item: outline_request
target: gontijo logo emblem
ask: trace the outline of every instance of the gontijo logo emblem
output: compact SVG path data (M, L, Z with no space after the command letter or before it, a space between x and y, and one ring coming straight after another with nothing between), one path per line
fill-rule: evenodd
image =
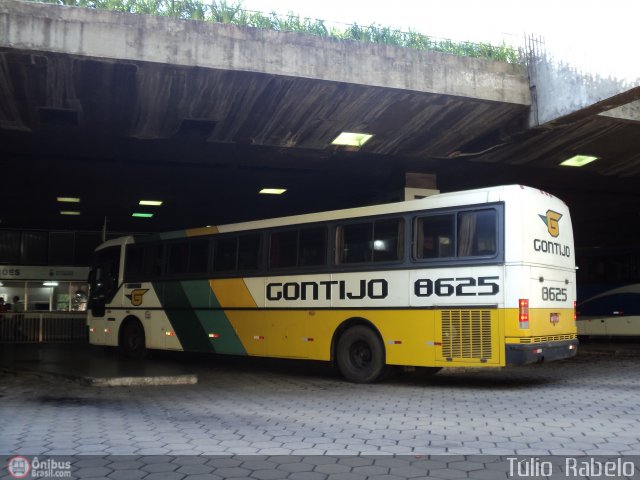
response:
M144 294L150 289L133 289L130 294L124 295L132 302L130 303L134 306L140 306L142 303Z
M547 210L546 215L538 215L546 225L549 233L553 238L558 237L559 233L559 221L563 215L551 210Z

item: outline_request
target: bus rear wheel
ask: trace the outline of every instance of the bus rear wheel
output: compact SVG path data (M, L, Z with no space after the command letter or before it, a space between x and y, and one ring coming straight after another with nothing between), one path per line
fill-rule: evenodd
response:
M339 370L346 379L355 383L366 383L373 382L381 378L386 371L384 345L376 333L366 326L359 325L350 328L342 334L338 342L336 352L336 362Z
M134 319L129 321L124 325L120 341L120 347L125 356L133 358L141 358L145 357L147 353L146 344L146 340L144 328L140 322Z

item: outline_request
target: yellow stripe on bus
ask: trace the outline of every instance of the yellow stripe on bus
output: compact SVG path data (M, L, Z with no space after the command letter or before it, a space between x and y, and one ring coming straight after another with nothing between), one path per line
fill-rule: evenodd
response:
M232 278L228 279L214 279L209 282L212 290L218 301L219 305L223 308L256 308L257 304L251 294L243 279L241 278Z

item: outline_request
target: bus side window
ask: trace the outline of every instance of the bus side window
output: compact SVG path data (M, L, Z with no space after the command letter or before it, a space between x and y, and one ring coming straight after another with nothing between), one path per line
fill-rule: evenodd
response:
M485 210L462 212L458 214L458 248L457 253L459 257L468 256L481 256L492 255L496 253L496 211L492 209Z
M341 244L339 250L340 254L338 263L363 263L370 262L372 258L372 230L373 224L369 222L367 223L345 225L340 227L341 233Z
M299 233L299 251L298 266L320 266L326 263L327 232L325 227L311 227L301 229Z
M181 274L187 272L188 262L188 243L183 241L175 243L169 245L169 256L167 270L167 274Z
M374 262L395 261L402 259L403 255L404 221L401 219L391 219L387 220L379 220L374 223L373 256Z
M125 272L125 278L130 279L137 279L141 277L143 273L144 257L144 251L143 247L136 245L129 245L126 249Z
M189 250L188 273L204 273L208 271L209 248L209 241L206 239L198 239L190 241Z
M248 234L239 237L238 258L238 270L256 270L260 267L261 249L261 234Z
M228 237L226 238L220 238L216 240L214 252L214 263L213 268L215 272L230 271L235 271L237 251L237 237Z
M158 277L162 275L163 259L163 249L161 244L152 244L144 247L144 255L143 268L142 272L145 277Z
M418 218L417 223L416 257L420 259L452 257L455 251L454 246L454 214L445 214Z
M136 244L127 246L126 250L125 271L125 279L130 280L146 280L151 278L160 276L162 273L162 245L158 244Z
M298 236L298 231L284 231L282 232L275 232L270 235L270 245L269 264L270 268L281 268L296 267L297 240Z

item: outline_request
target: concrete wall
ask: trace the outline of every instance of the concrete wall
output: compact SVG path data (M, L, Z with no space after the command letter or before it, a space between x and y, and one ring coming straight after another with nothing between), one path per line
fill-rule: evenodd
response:
M525 105L530 103L526 69L522 66L397 47L316 37L304 34L276 32L237 26L171 19L163 17L129 14L89 9L4 0L0 4L0 47L116 59L120 61L132 60L217 69L247 71L442 94Z
M535 126L545 124L582 110L587 114L596 114L609 111L604 115L631 120L640 121L640 109L631 103L624 107L627 103L640 97L640 78L635 82L581 72L569 65L549 59L543 55L531 62L529 66L532 90L532 107L530 121L530 126Z

